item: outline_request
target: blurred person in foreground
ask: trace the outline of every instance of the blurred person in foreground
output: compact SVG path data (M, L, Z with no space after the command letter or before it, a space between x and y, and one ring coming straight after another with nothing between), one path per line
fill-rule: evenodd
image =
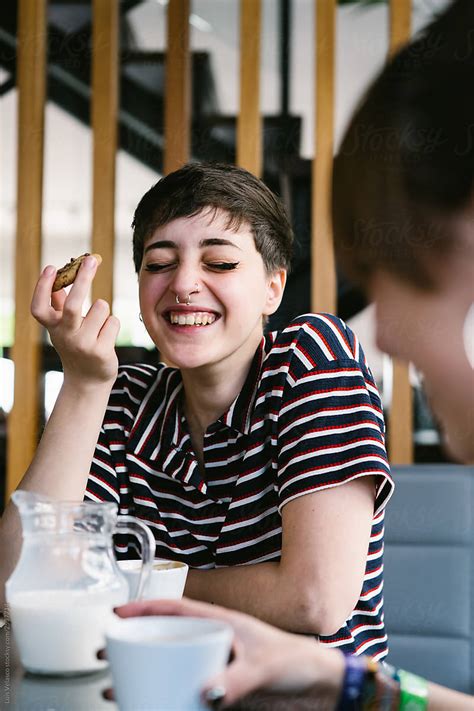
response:
M364 287L375 303L378 345L391 355L410 361L423 373L426 390L445 434L447 446L453 457L468 464L474 462L474 373L473 368L474 256L474 1L457 0L434 22L391 60L371 87L347 128L334 173L333 194L333 221L338 259L350 276ZM369 709L426 709L444 711L474 708L474 698L449 690L387 665L379 665L365 657L345 656L337 649L326 649L312 640L284 633L248 616L185 600L136 603L119 608L119 615L170 614L206 616L228 620L235 629L234 658L223 674L210 681L204 694L210 703L228 705L256 690L306 693L306 708Z

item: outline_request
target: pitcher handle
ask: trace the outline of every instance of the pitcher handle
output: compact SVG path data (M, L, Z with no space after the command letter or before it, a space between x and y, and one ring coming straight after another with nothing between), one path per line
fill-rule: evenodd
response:
M155 555L156 541L149 527L137 518L127 515L120 515L117 520L116 527L117 532L134 534L140 540L142 557L142 566L140 572L140 576L135 596L129 601L140 600L144 589L148 581L151 571Z

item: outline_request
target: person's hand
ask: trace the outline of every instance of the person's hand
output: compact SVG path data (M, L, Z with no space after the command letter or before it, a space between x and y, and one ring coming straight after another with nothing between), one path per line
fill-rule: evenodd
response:
M82 309L97 269L97 260L89 255L82 263L75 281L68 293L63 289L52 294L52 288L56 273L56 268L49 266L44 269L36 285L31 304L31 313L49 332L51 340L61 359L64 372L65 382L72 382L80 387L92 384L113 382L117 376L118 362L114 347L120 326L118 319L110 313L109 303L100 299L94 302L85 316L82 316Z
M242 697L258 690L277 691L286 693L311 691L316 696L321 695L335 706L342 686L344 671L344 658L339 651L325 648L313 639L284 632L245 614L209 604L185 600L161 600L134 602L115 609L116 614L122 618L145 615L179 615L217 619L229 623L234 630L233 657L231 662L221 674L209 680L203 692L203 698L209 701L221 697L225 705L232 704Z

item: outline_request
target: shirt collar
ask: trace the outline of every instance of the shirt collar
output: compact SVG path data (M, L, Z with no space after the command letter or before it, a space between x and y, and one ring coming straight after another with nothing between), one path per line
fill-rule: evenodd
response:
M160 460L167 463L170 444L172 448L186 451L190 451L189 435L182 422L183 412L182 402L183 386L180 371L173 369L166 383L165 394L161 388L157 388L158 382L153 385L142 404L130 436L130 447L136 455L155 461ZM220 416L215 423L210 425L210 429L223 425L241 434L248 434L250 430L252 413L259 385L263 363L272 344L272 337L263 336L253 358L242 389L225 413Z
M263 336L251 362L250 368L243 386L240 392L228 409L222 416L218 418L218 422L242 434L249 434L251 423L251 416L260 381L262 366L268 351L268 339Z

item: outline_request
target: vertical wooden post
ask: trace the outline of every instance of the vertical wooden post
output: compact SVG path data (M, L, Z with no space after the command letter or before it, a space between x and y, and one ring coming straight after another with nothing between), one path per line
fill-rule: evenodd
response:
M406 364L394 360L392 372L392 398L389 415L389 456L392 464L409 464L413 462L414 455L413 438L413 426L414 420L412 390L409 379L409 370ZM409 40L411 29L411 0L390 0L390 9L389 54L391 55L396 52L402 44Z
M17 215L15 282L15 324L14 343L12 351L15 370L14 404L8 419L7 436L8 455L6 493L7 500L11 493L15 489L30 463L37 445L38 430L40 354L40 327L30 314L30 300L40 272L41 253L44 121L44 111L46 80L46 44L47 36L46 13L46 0L20 0L18 8L18 43L17 66L18 98L18 144Z
M93 299L101 298L106 299L112 308L113 298L113 281L115 230L115 193L118 95L119 3L114 0L93 0L93 38L91 119L93 135L92 251L102 255L103 262L94 280L92 291Z
M392 397L388 419L389 429L389 456L391 464L412 464L414 455L413 449L413 407L412 390L409 378L409 370L407 364L394 359L392 371Z
M237 123L237 152L236 161L238 165L248 170L259 177L262 173L262 129L260 113L260 46L261 24L261 0L241 0L240 5L240 105Z
M312 222L311 265L312 282L311 291L311 307L313 311L323 311L335 313L337 308L337 290L331 218L331 191L333 152L335 77L335 19L336 7L335 0L315 0L316 38L315 72L316 78L316 95L315 156L312 163Z
M389 54L392 55L399 49L401 45L405 43L410 39L411 31L411 10L412 0L390 0L390 16L389 39Z
M165 174L174 171L189 160L190 152L191 98L191 74L189 40L189 0L170 0L168 6L166 67L165 72L165 121L164 133L165 139L164 162L163 170Z

